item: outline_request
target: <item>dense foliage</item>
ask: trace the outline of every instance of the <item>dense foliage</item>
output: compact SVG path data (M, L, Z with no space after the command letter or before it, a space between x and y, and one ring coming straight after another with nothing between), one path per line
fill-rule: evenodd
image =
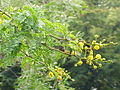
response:
M119 79L119 46L112 42L113 40L119 44L119 20L117 19L119 16L118 14L119 2L109 0L109 3L105 3L108 2L98 0L96 1L90 1L84 0L86 1L72 0L68 1L68 0L61 1L57 0L50 1L40 0L31 1L27 2L23 2L27 5L29 2L29 6L24 6L20 5L21 8L18 7L14 8L17 4L14 4L13 7L5 7L7 8L2 7L3 10L0 11L0 55L1 79L2 81L0 85L3 90L9 90L6 85L7 84L19 90L23 89L24 90L50 90L48 89L69 90L89 90L95 88L99 90L113 90L113 89L117 90L120 88ZM114 44L116 47L111 48ZM38 5L31 5L36 4ZM105 64L110 63L112 64Z

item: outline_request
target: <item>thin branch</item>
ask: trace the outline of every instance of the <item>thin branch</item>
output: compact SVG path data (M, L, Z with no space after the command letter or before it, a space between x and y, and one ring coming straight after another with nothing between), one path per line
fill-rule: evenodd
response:
M48 35L56 39L60 40L64 40L69 41L68 39L57 37L50 34Z
M4 13L7 17L11 18L12 17L5 12L0 9L0 13L1 11L3 15Z
M25 56L32 58L34 58L23 51L20 51L25 54Z
M54 81L54 83L53 88L56 89L58 87L56 87L58 83L58 80Z
M75 55L71 55L70 53L67 53L58 49L48 46L46 43L40 43L45 46L51 50L54 50L62 53L70 56L74 56L78 58L79 58L79 57Z
M19 76L18 77L14 71L11 70L13 69L9 69L15 76L16 77L18 78Z
M6 70L1 72L1 74L3 74L8 71L12 72L16 77L18 77L20 76L17 76L15 72L11 70L13 69L12 68L19 66L21 64L16 64L12 66Z

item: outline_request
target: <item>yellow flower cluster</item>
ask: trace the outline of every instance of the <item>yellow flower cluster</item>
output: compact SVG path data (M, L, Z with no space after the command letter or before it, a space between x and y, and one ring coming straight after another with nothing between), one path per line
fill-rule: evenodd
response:
M56 67L54 70L49 72L48 75L50 78L54 78L54 77L58 80L62 80L64 76L68 76L67 75L63 69L59 67Z
M102 59L100 54L96 54L95 58L92 53L91 55L88 56L87 59L86 63L90 65L94 64L93 63L93 60L103 60L103 57Z
M75 64L75 66L79 66L83 64L83 62L89 65L90 65L95 69L102 66L103 65L100 63L104 62L108 62L99 54L97 54L93 53L97 51L95 50L99 50L105 46L111 45L112 44L116 44L112 42L108 43L105 43L106 39L104 39L100 41L98 41L98 40L100 36L98 35L93 36L95 37L95 40L91 41L93 42L87 43L87 42L83 40L79 40L76 36L76 35L71 34L73 33L69 33L67 38L70 38L66 40L68 40L68 49L70 50L65 50L64 53L69 55L74 56L78 58L78 60Z
M59 74L57 75L63 76L61 75L65 75L65 73L63 69L61 68L56 68L55 71Z

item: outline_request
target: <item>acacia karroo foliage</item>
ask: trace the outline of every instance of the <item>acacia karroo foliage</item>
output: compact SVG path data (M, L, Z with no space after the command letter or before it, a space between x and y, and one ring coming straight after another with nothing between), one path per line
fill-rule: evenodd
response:
M28 7L30 6L25 6L22 8L9 8L11 13L7 14L1 10L0 15L0 63L0 67L5 68L8 66L19 64L21 69L21 76L17 78L16 85L16 89L20 89L27 90L27 89L38 90L42 89L45 90L53 89L68 90L66 89L75 90L69 86L69 81L75 81L73 80L70 75L72 73L66 70L67 69L60 67L67 62L67 58L70 57L73 62L73 67L78 67L82 65L87 65L92 68L95 69L102 67L103 63L111 63L112 61L105 58L101 56L102 55L96 52L99 50L107 46L117 44L112 42L108 42L104 39L100 40L100 36L99 35L95 35L93 40L89 42L85 41L82 37L82 33L80 32L72 32L68 30L65 25L63 25L59 23L51 22L43 17L41 12L38 11L38 6Z

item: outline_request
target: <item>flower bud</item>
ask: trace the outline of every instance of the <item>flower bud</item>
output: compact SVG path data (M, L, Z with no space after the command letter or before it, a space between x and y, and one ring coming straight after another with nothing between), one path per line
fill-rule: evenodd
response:
M58 76L57 79L58 80L62 80L62 76Z
M53 72L49 72L48 75L50 78L54 77L54 76Z
M86 50L89 48L86 46L83 48Z
M83 49L84 43L83 42L79 42L78 45L79 46L81 46L79 47Z
M101 63L97 64L100 66L98 67L102 67L102 64Z
M79 61L75 64L75 66L80 65L84 64L83 63L81 60Z
M101 55L99 54L98 54L94 57L97 59L101 59Z
M93 50L90 50L89 54L90 52L90 55L93 55Z
M98 50L100 49L100 46L99 45L95 45L93 48L93 49Z
M96 35L93 37L98 38L99 38L99 35Z
M96 44L96 41L94 40L93 39L92 44Z
M92 67L95 69L97 69L97 66L95 65Z
M73 52L72 50L71 55L75 55L74 56L78 54L74 51Z
M93 55L90 55L86 58L89 60L93 60Z

